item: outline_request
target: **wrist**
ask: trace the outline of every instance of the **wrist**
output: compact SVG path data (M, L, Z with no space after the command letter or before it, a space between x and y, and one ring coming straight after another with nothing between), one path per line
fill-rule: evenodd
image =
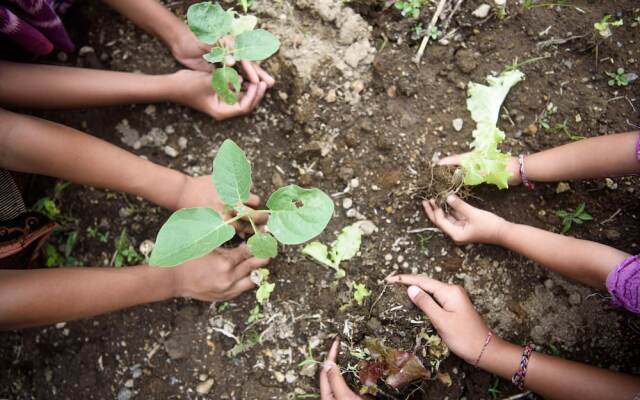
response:
M134 193L157 205L170 210L178 210L180 206L184 191L189 181L190 177L183 173L169 168L158 165L149 161L150 168L146 173L142 174L145 178L142 184Z
M478 367L484 370L502 377L509 380L518 367L522 351L522 347L513 344L495 335L494 336L486 348L484 353L478 364Z
M499 219L497 222L492 236L488 242L490 244L502 246L504 247L504 239L509 236L509 232L514 224L504 219L505 218L498 217Z

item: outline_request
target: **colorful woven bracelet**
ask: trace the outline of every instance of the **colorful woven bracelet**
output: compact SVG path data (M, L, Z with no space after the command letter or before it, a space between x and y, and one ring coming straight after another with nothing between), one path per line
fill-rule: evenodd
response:
M524 164L525 156L521 153L518 158L519 164L519 168L520 172L521 180L524 186L530 189L532 189L535 187L534 183L529 181L526 175L525 170Z
M489 331L485 339L485 341L481 350L475 362L474 363L474 367L476 367L477 368L481 358L487 347L493 335L491 331Z
M512 382L519 390L524 391L525 385L525 379L528 365L530 357L533 351L533 347L530 344L525 347L520 364L518 369L515 373L512 378Z

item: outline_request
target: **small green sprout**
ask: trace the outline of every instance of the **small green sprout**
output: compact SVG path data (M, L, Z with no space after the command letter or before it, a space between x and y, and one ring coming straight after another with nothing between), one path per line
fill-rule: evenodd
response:
M247 13L249 9L253 4L253 0L238 0L238 5L242 7L244 13Z
M275 288L275 284L268 282L269 270L265 268L261 268L251 273L251 278L258 286L256 293L256 298L259 304L263 304L270 298L271 294Z
M131 265L141 261L144 259L136 250L131 242L130 238L127 234L126 228L123 228L120 235L115 242L115 251L114 255L112 259L112 265L116 267L121 267L127 264Z
M594 23L594 27L599 34L605 38L611 37L613 33L611 28L619 27L623 25L623 19L612 21L612 15L605 15L600 21Z
M91 238L96 238L102 243L107 243L110 234L109 231L104 232L100 232L99 228L91 226L86 228L86 232L88 237Z
M318 241L311 242L303 248L302 253L311 257L318 262L335 270L337 280L347 275L344 269L340 268L340 263L356 256L361 246L362 232L358 226L354 224L343 228L341 232L337 237L335 241L328 246Z
M554 103L549 103L543 111L537 118L537 122L539 127L548 131L551 127L551 117L557 113L557 107L552 104Z
M491 398L495 400L499 399L501 396L501 392L498 388L499 384L499 379L500 378L496 377L492 385L488 390L488 392Z
M353 296L357 304L361 306L363 303L365 297L369 297L371 295L371 291L363 284L359 283L354 283L353 286Z
M562 122L564 123L559 123L555 125L554 130L556 132L563 132L570 140L574 141L578 141L584 139L585 139L585 137L574 133L571 131L568 125L568 120L566 119Z
M593 218L590 214L586 212L585 208L586 206L583 201L576 209L572 211L568 210L560 210L556 211L556 215L562 219L561 228L562 226L561 232L563 234L569 231L574 223L580 225L587 221L593 220Z
M395 8L401 11L402 16L417 19L419 18L422 5L423 1L421 0L408 0L406 1L397 1L393 4Z
M248 318L247 319L246 323L247 325L260 321L264 318L264 316L261 312L260 308L260 304L257 304L254 308L250 310L250 313Z
M606 75L612 78L608 80L608 85L612 87L626 87L632 82L637 79L637 75L634 73L625 73L625 70L623 68L619 68L613 72L606 72Z
M431 29L430 36L431 40L435 40L434 41L438 40L442 37L444 33L436 26L435 26Z

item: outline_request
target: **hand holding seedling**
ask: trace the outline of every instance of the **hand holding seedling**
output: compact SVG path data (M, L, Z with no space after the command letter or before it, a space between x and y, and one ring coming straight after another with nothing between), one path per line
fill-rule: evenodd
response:
M255 287L255 283L251 280L250 275L252 271L265 266L269 263L269 259L260 259L253 257L245 244L232 249L220 248L203 257L186 262L173 269L174 275L175 296L191 298L211 302L231 299Z
M408 294L413 303L417 305L429 318L440 336L452 352L470 363L474 362L481 350L489 330L482 318L475 309L466 292L461 286L447 284L430 278L424 275L398 275L387 278L387 282L408 285Z
M450 195L447 199L447 203L451 209L448 213L437 205L434 199L422 202L424 209L429 219L442 231L453 239L457 244L478 243L496 244L500 241L502 229L506 222L504 219L494 214L474 207L470 205L454 195Z
M362 399L350 389L342 376L339 366L335 363L339 348L339 338L337 337L332 344L320 374L320 396L321 400L357 400Z
M507 161L507 169L511 175L508 179L508 186L516 186L522 183L519 170L519 166L517 157L510 157ZM454 166L461 166L462 160L465 157L469 156L471 153L468 152L466 153L457 154L443 158L438 162L438 166L445 166L449 165Z

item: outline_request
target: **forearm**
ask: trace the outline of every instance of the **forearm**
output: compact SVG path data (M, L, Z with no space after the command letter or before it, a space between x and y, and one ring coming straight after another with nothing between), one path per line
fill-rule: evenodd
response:
M597 288L604 288L607 276L611 270L630 255L614 248L594 242L574 238L553 233L529 226L505 222L500 232L497 244L510 250L519 253L552 270L575 280Z
M0 61L0 104L9 107L49 109L77 108L136 103L148 103L168 101L175 101L176 95L180 90L179 83L174 75L150 75L66 67L29 64L20 64Z
M102 0L121 14L129 19L142 29L160 40L171 49L179 42L179 37L189 31L186 25L171 12L156 0L138 0L134 1L124 0Z
M601 369L535 352L530 356L525 382L526 388L548 399L577 400L588 400L611 399L632 400L640 391L640 379L636 377ZM523 347L514 345L495 336L483 355L479 366L484 369L504 378L510 380L518 368L523 352Z
M0 270L0 330L16 329L84 318L136 305L158 301L173 297L175 285L172 269L139 266L123 268L72 268L25 270Z
M565 180L621 176L640 173L640 162L637 158L636 151L636 145L639 133L635 132L602 136L578 141L537 153L526 157L525 166L525 171L528 178L533 181L550 182Z
M125 192L139 196L163 207L171 209L177 208L180 195L189 178L180 172L160 166L108 143L68 127L33 117L29 117L0 110L0 168L21 172L32 173L51 176L71 181L75 183Z

